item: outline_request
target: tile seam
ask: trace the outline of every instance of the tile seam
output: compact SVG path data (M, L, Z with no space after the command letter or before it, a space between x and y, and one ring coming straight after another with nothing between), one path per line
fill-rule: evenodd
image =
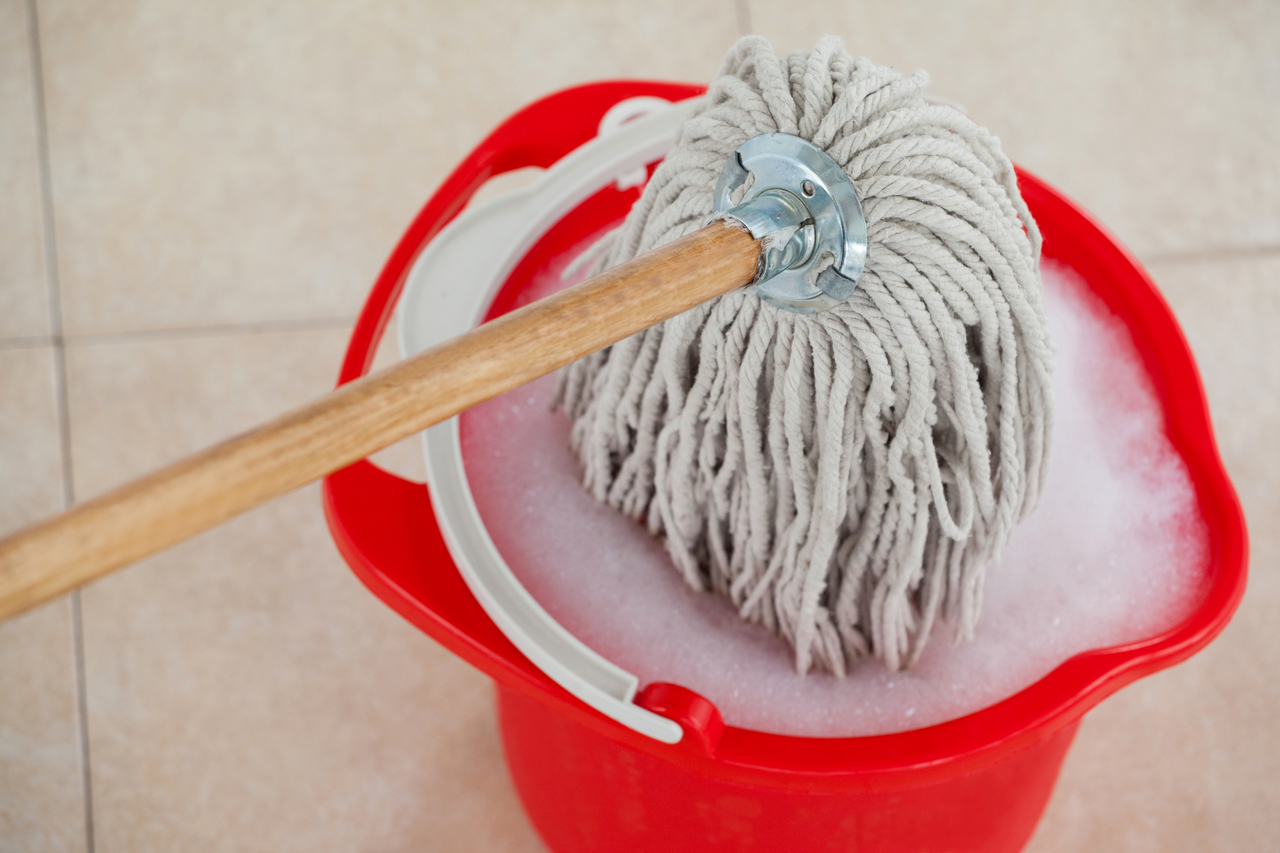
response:
M148 341L160 341L288 332L325 331L351 328L355 324L356 316L345 316L297 320L285 320L203 326L148 329L117 332L91 333L75 333L62 336L64 345L73 347Z
M1280 255L1280 245L1256 245L1182 252L1152 253L1139 256L1144 264L1187 264L1224 262L1270 258Z
M62 496L64 508L70 507L75 501L74 477L71 447L69 405L57 245L43 73L43 65L36 0L27 0L26 7L32 72L33 104L41 184L43 237L46 288L49 312L57 418L59 428ZM80 591L75 589L69 596L77 706L77 735L80 754L84 814L85 846L87 853L95 853L94 816L88 723L82 614Z
M7 350L33 349L54 346L54 338L48 334L39 336L32 336L0 338L0 351Z

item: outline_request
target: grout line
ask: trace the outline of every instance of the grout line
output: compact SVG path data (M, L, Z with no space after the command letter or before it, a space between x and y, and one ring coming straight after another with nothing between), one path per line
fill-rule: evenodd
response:
M27 0L29 32L31 46L35 120L42 193L42 222L44 234L44 256L50 320L50 342L54 348L55 371L55 387L61 443L62 485L64 509L74 503L74 486L71 466L69 424L64 344L62 332L62 312L55 222L53 212L52 185L44 96L42 65L35 0Z
M54 344L54 340L52 336L35 336L4 338L0 338L0 351L9 350L40 348L50 346Z
M1149 264L1172 263L1189 263L1255 259L1280 255L1280 245L1256 245L1183 252L1173 252L1150 254L1141 258L1143 262Z
M73 620L74 657L77 693L77 711L80 722L79 733L82 762L84 770L83 783L85 807L86 853L94 853L95 847L91 774L88 734L88 706L85 667L85 646L83 636L83 624L81 600L81 589L71 591L69 596Z
M143 341L175 340L247 334L348 329L354 325L356 317L329 317L309 319L268 321L191 327L166 328L119 332L76 334L65 336L65 346L85 346Z
M75 493L70 433L69 406L55 218L53 210L52 180L43 76L43 67L36 0L26 0L32 69L34 115L41 180L46 282L49 304L51 340L53 347L55 392L59 428L63 502L64 508L68 508L75 502ZM88 723L82 612L80 590L74 590L69 597L72 621L72 638L77 699L78 735L81 763L86 853L95 852L94 816Z
M752 24L750 9L749 0L733 0L738 28L740 37L750 35L754 32Z

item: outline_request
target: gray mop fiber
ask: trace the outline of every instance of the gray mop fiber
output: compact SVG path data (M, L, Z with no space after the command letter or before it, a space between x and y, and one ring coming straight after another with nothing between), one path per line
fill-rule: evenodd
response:
M1052 420L1051 359L1038 267L1041 239L996 138L955 109L925 101L926 74L906 76L849 54L835 37L780 60L766 40L749 36L733 47L702 106L605 250L598 266L610 267L700 228L712 213L712 190L727 158L750 137L775 132L797 135L823 148L851 178L864 206L870 242L867 266L851 299L826 313L802 315L774 309L749 290L732 293L576 363L562 373L557 400L573 419L571 441L588 491L660 536L689 585L724 596L747 619L783 637L794 647L798 672L816 667L841 675L860 657L874 654L893 670L913 664L938 619L951 623L958 637L971 637L981 608L984 572L997 559L1017 522L1031 511L1045 482Z

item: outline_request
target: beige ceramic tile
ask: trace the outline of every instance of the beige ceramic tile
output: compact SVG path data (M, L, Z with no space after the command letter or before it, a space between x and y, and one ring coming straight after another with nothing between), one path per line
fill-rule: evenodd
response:
M729 0L677 0L613 5L584 0L549 2L354 4L322 7L306 2L194 4L168 0L84 3L49 0L40 6L62 286L68 334L353 315L401 231L438 182L496 122L539 95L579 82L622 76L708 80L737 33Z
M1280 850L1275 770L1280 764L1280 633L1274 614L1280 609L1280 537L1272 520L1280 516L1280 468L1273 438L1280 432L1280 340L1274 332L1280 317L1280 257L1247 260L1153 265L1152 271L1185 327L1206 383L1221 449L1250 523L1251 557L1249 588L1233 622L1213 645L1187 663L1129 687L1088 715L1032 851L1095 851Z
M318 489L312 486L93 585L82 593L97 851L226 850L435 850L538 851L540 845L520 810L503 765L488 680L419 633L363 589L336 553L323 522ZM325 390L333 380L346 332L332 331L169 339L73 347L69 359L77 477L86 492L97 491L199 445L251 425Z
M49 312L46 291L42 237L41 179L38 152L33 71L26 3L22 0L0 0L0 339L39 337L49 335Z
M56 395L53 350L47 346L0 349L0 530L11 531L36 520L62 507L61 453Z
M189 336L155 336L105 343L73 343L66 350L73 458L77 499L85 499L193 451L251 427L330 390L337 377L348 329Z
M753 1L750 5L753 26L781 51L810 46L824 31L843 36L852 51L908 72L923 67L933 76L933 91L961 102L975 119L997 133L1011 157L1080 201L1142 256L1216 248L1280 244L1280 112L1273 108L1280 94L1280 5L1264 0L1235 3L1088 0L1058 3L987 0L980 2L853 3L829 0L801 4Z
M65 598L0 624L0 851L82 851L85 844L84 805L71 613ZM60 509L62 497L58 427L53 390L52 352L47 348L0 350L0 535Z

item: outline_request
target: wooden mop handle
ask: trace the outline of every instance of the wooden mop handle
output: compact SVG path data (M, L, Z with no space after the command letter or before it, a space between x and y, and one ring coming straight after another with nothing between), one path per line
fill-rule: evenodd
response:
M399 440L709 300L753 281L760 245L745 231L714 223L689 236L492 321L384 370L346 384L318 401L0 540L0 619L20 613L359 460Z

